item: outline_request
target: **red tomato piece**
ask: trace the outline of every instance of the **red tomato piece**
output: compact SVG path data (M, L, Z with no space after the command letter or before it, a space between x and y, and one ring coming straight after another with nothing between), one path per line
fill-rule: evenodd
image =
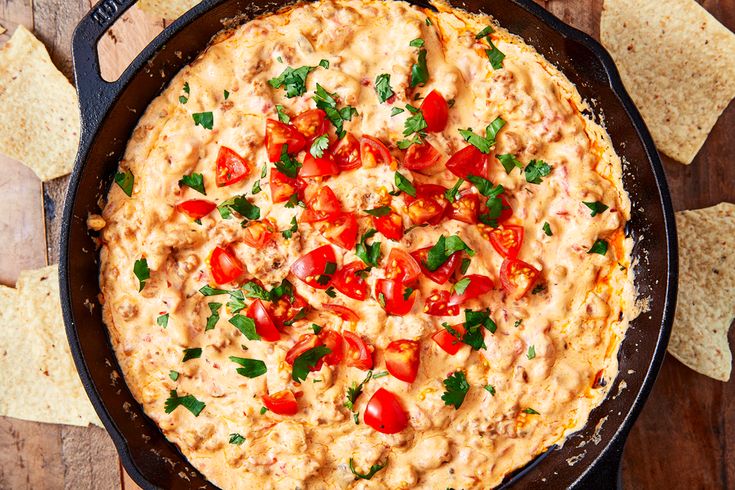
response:
M273 203L287 202L293 195L297 193L296 180L289 177L272 167L269 180L270 178L271 199Z
M372 216L372 221L375 228L388 239L396 241L400 241L402 239L404 232L403 220L400 214L396 213L391 207L390 213L384 216Z
M399 380L411 383L415 381L418 371L420 356L420 343L417 341L404 339L391 342L386 348L385 353L385 361L388 372Z
M416 295L416 291L412 291L407 297L406 292L407 287L401 281L393 279L378 279L375 288L375 296L388 314L399 316L404 316L410 312L415 301Z
M374 348L366 344L361 337L354 333L347 331L343 331L342 335L347 345L347 349L345 357L345 364L363 370L370 370L373 366L373 358L372 356Z
M210 257L210 270L215 283L221 285L237 280L245 271L241 262L229 248L216 247L213 251Z
M433 290L425 302L424 308L424 312L429 315L438 316L455 316L459 314L459 306L449 306L448 303L450 297L450 293L445 290Z
M398 398L391 392L380 387L373 395L365 408L364 419L365 423L377 431L382 433L389 434L397 433L405 429L408 424L408 418Z
M305 147L306 141L303 135L293 127L272 119L267 119L266 124L266 130L265 143L269 159L272 163L280 160L283 146L287 144L287 152L292 155L297 153Z
M329 286L336 271L336 259L334 251L331 245L324 245L306 254L291 265L291 272L308 285L316 289L327 289Z
M246 160L233 150L227 147L221 146L216 161L216 186L221 187L231 185L246 178L251 173L251 167Z
M322 157L317 158L307 151L302 166L299 170L299 177L304 178L310 178L327 176L339 174L340 170L331 155L325 151Z
M186 214L193 219L199 219L205 216L216 208L216 204L206 200L195 199L182 202L176 205L177 210Z
M288 295L281 296L278 300L269 303L268 308L269 314L278 328L283 328L286 322L290 322L304 309L309 306L308 304L298 293L294 292L293 299Z
M389 254L386 268L386 277L390 279L394 279L405 284L410 284L416 280L421 273L421 269L415 258L403 250L398 248L393 248Z
M303 334L295 344L287 351L285 359L289 365L293 365L295 360L306 351L323 344L322 343L316 334ZM310 371L320 371L323 359L322 357L316 365L310 368Z
M273 222L269 219L263 219L265 220L251 221L249 222L243 232L243 238L244 243L251 247L258 249L262 248L268 244L272 239L277 229Z
M342 214L342 204L330 187L325 185L319 188L318 192L311 197L307 204L307 209L301 214L301 221L310 223L335 218Z
M403 164L404 167L411 170L422 170L430 167L439 161L441 154L427 141L425 141L421 144L413 144L406 151Z
M293 118L292 122L291 122L298 132L306 139L309 144L317 137L327 133L329 128L329 124L324 111L320 109L310 109Z
M340 363L344 356L343 337L337 332L333 330L322 330L318 335L320 342L331 350L331 353L323 357L322 360L329 365L336 365Z
M340 170L349 170L358 168L361 166L360 145L359 141L348 132L343 138L338 141L336 145L332 149L332 154L335 161Z
M502 204L502 208L500 216L498 218L498 223L502 223L512 217L513 213L512 208L504 195L501 195L500 197Z
M390 165L393 159L389 151L382 142L370 136L365 135L360 138L360 151L361 161L368 169L376 166L379 164L388 164Z
M455 355L464 344L462 342L460 338L462 338L466 332L464 324L458 324L450 327L459 335L460 339L444 328L440 329L432 335L432 339L446 352L451 355Z
M272 412L279 415L295 415L298 411L298 405L294 394L289 390L284 390L271 395L263 395L263 403L266 408Z
M500 280L503 287L512 298L517 300L524 296L534 285L540 273L541 272L529 264L514 258L508 258L503 261L500 270Z
M444 194L447 189L443 186L432 184L415 184L417 199L407 195L406 201L408 205L409 216L414 224L419 224L428 223L432 225L439 224L444 216L449 204Z
M469 145L454 154L446 163L446 168L457 176L466 180L469 175L474 175L488 179L488 156L479 151L476 147Z
M262 339L271 342L280 340L280 333L263 303L257 298L250 306L246 312L246 316L254 320L257 334L261 336Z
M366 299L369 295L368 285L364 277L360 276L360 272L366 270L366 266L359 260L350 263L346 265L339 270L334 277L332 283L335 288L342 293L351 298L362 301Z
M449 278L452 277L461 264L462 252L456 252L450 256L447 261L434 271L431 271L424 265L431 247L427 247L411 252L411 256L417 261L424 275L433 281L440 285L446 283Z
M338 316L342 319L349 322L358 322L360 318L353 310L345 306L336 304L326 303L321 305L322 307Z
M463 279L469 279L469 284L464 289L462 293L454 291L449 299L448 304L449 307L457 307L465 303L465 302L485 294L493 288L493 281L487 276L475 274L471 274L464 277Z
M458 199L451 203L447 213L449 218L471 224L477 223L477 218L480 198L477 194L471 191L464 191L459 194Z
M442 95L437 90L432 90L423 101L420 107L422 113L427 124L426 130L429 132L442 132L446 126L448 119L448 104Z
M498 253L505 258L513 258L517 256L523 242L524 230L523 226L511 225L500 225L496 228L491 228L483 233Z
M320 223L320 231L323 236L332 243L344 249L349 250L353 249L357 241L358 229L357 219L353 213L345 213L338 217Z

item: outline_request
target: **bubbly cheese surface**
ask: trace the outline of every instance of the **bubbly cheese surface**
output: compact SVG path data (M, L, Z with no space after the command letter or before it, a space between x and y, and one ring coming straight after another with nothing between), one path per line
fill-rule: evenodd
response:
M397 1L326 0L290 8L224 32L149 105L130 141L119 169L135 176L131 197L113 184L103 214L100 278L106 324L127 384L146 412L206 477L221 488L406 488L488 488L585 424L590 411L601 402L617 372L617 352L634 308L629 238L623 236L630 205L621 180L621 165L604 130L581 113L587 108L568 79L531 48L490 19L439 6L439 13ZM366 274L371 296L363 301L308 286L289 270L296 259L328 243L318 223L302 222L303 207L272 202L269 179L273 169L265 145L266 119L278 120L276 105L292 117L314 108L317 84L333 95L339 107L353 106L357 113L343 128L351 135L376 137L391 151L392 160L305 181L304 201L328 185L359 224L358 238L374 226L367 210L389 205L400 215L406 231L399 242L377 234L367 242L380 243L381 261ZM499 116L506 122L489 154L489 182L502 185L513 214L507 223L523 227L524 237L518 258L541 272L532 291L515 300L498 276L504 259L487 239L488 228L450 218L413 230L406 192L394 194L396 170L415 184L455 185L458 177L444 166L450 157L468 145L458 130L470 128L478 135ZM405 316L388 315L373 291L377 280L386 276L387 258L394 247L409 252L434 245L441 236L459 236L474 253L466 273L488 276L494 288L460 307L458 316L428 316L423 306L434 290L450 291L462 273L441 286L422 276L414 287L412 310ZM322 365L297 384L285 355L316 324L329 331L357 333L373 350L373 373L386 372L385 349L390 342L404 338L420 342L420 365L415 382L406 383L389 374L369 380L354 404L359 424L345 405L348 388L364 380L368 372L342 363ZM240 312L229 295L205 296L199 291L206 285L232 292L255 279L269 291L286 279L308 304L303 317L280 329L280 341L250 340L228 320L245 312L254 298L245 298ZM424 138L441 154L438 163L416 172L404 167L405 151L398 148L410 110L434 89L450 102L447 127ZM176 205L198 198L218 204L242 194L277 231L265 246L254 248L242 241L249 225L240 215L224 219L216 209L196 222ZM483 311L489 307L496 331L483 330L485 349L463 344L450 356L431 337L438 331L465 321L464 310ZM365 407L379 387L394 393L407 415L408 427L395 434L382 434L363 422ZM223 145L240 155L249 163L249 176L231 185L218 186L215 162ZM245 269L238 281L217 285L208 259L217 246L229 249ZM316 67L306 75L305 93L293 97L269 83L287 68ZM524 167L534 160L546 162L552 170L537 183L528 182L523 168L506 172L496 155L513 154ZM299 409L294 416L261 411L263 396L285 390L294 393ZM470 387L459 409L444 402L445 378L454 372L463 372ZM252 379L239 374L231 356L264 361L268 372ZM180 398L189 395L205 405L197 417L183 405L167 413L165 404L174 389ZM412 88L410 74L421 48L426 50L427 84ZM381 103L374 87L377 76L388 73L394 97ZM361 318L356 322L346 321L320 306L325 303L345 305ZM202 174L206 196L179 182L183 175ZM337 268L358 260L355 251L334 246ZM489 39L506 56L497 70L487 57ZM141 291L134 264L144 258L151 274ZM367 473L372 465L385 465L369 480L354 477L349 460L359 473ZM195 122L193 114L212 113L212 130ZM219 320L207 329L213 302L220 303ZM599 239L609 245L605 254L588 252ZM201 356L183 362L184 349L201 349ZM587 203L603 202L607 209L594 215ZM490 24L495 28L486 40L475 35ZM280 232L292 227L294 217L298 228L289 239ZM232 434L242 435L244 444L231 443ZM410 46L414 39L424 39L424 47ZM338 140L330 123L332 145ZM252 193L257 180L263 190Z

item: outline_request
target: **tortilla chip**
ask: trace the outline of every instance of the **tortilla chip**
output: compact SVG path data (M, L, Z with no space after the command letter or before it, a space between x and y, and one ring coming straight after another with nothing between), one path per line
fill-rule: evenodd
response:
M728 381L731 373L732 356L728 343L728 330L735 316L735 204L723 203L713 207L697 210L677 212L676 217L679 239L679 292L674 324L668 351L679 360L696 371L718 380Z
M0 35L1 35L6 32L6 30L1 24L0 26Z
M659 150L682 163L691 163L720 115L735 95L735 35L722 25L694 0L605 0L601 20L601 40L616 62L624 84L641 113Z
M102 426L83 388L73 363L66 337L60 304L57 266L50 266L42 269L21 272L16 289L0 286L0 380L0 415L41 422L86 426L90 423Z
M143 10L149 14L167 19L176 19L188 11L200 2L202 0L140 0L137 5Z
M68 174L73 168L78 145L80 127L78 103L75 90L66 78L55 68L44 46L24 26L19 26L12 37L0 51L0 152L20 161L27 165L44 181Z

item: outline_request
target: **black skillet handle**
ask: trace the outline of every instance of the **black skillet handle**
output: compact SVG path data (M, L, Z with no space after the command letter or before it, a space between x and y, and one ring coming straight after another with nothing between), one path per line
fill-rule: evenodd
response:
M106 113L112 103L119 82L108 82L102 79L97 49L98 42L102 36L137 0L100 0L80 22L74 32L72 42L72 55L76 85L79 96L83 133L87 130L88 134L95 134L101 119L102 115Z

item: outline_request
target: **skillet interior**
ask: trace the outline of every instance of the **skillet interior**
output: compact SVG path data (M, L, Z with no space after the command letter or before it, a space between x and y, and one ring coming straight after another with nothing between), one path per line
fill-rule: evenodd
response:
M289 4L291 0L205 0L166 30L139 55L118 82L110 84L100 80L96 54L97 39L134 0L104 0L80 23L72 42L83 123L79 154L66 202L62 236L61 267L62 305L73 355L88 394L115 443L129 473L143 488L213 488L145 415L123 382L98 306L94 308L99 292L97 251L84 223L88 214L99 212L98 202L106 195L130 134L145 109L175 73L191 61L223 26L223 19L239 18L246 20ZM522 37L565 73L603 119L618 154L624 158L624 184L632 201L632 216L627 232L635 238L636 284L642 296L650 299L650 310L633 321L619 353L620 373L603 404L592 412L587 426L569 439L562 449L548 451L507 480L503 486L532 485L562 487L595 485L597 489L612 484L626 436L650 390L664 356L670 330L676 293L677 259L673 214L660 161L643 121L624 90L609 55L589 37L561 23L530 0L469 0L452 4L473 12L489 13L512 32ZM421 0L408 3L429 6Z

